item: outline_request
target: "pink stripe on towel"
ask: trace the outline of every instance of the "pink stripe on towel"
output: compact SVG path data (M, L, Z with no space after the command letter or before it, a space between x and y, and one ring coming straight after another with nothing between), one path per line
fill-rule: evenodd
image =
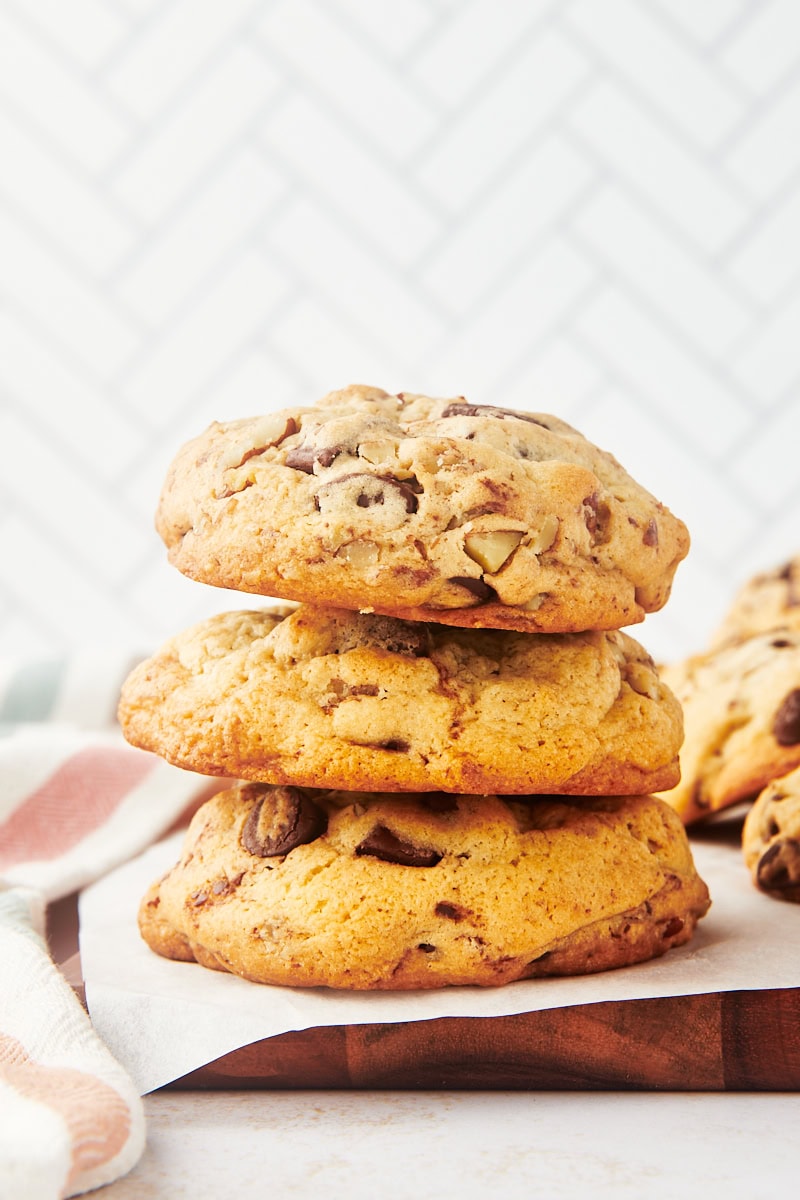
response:
M17 807L0 827L0 870L22 862L50 861L65 853L108 819L126 797L158 764L157 758L130 746L86 748L70 757L39 787L21 800Z
M110 1086L95 1076L73 1068L47 1066L32 1061L19 1041L0 1032L0 1078L21 1095L45 1105L59 1114L68 1130L71 1142L71 1167L67 1185L73 1183L79 1174L96 1168L115 1158L124 1147L131 1128L130 1112L124 1099Z

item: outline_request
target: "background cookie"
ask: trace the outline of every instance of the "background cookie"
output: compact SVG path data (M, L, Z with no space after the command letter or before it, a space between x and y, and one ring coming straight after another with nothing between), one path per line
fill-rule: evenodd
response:
M394 990L462 984L494 986L539 975L586 973L642 961L688 940L709 903L706 886L697 876L683 827L672 809L652 797L511 801L492 796L362 796L250 784L221 793L198 811L191 824L180 861L145 897L140 908L141 935L156 952L272 984Z
M742 844L745 860L755 883L762 890L778 898L800 903L800 767L768 785L761 793L748 813L744 823Z
M126 739L191 770L240 778L362 790L436 790L490 792L634 793L675 783L683 720L676 700L659 681L651 659L635 640L618 631L538 636L502 630L464 630L351 611L302 606L294 610L237 611L216 616L175 637L131 674L122 691L119 716Z
M766 784L800 764L800 631L782 629L727 643L710 652L661 669L662 678L683 705L685 738L680 755L681 781L673 790L662 794L688 824L759 792Z
M771 571L757 574L739 590L730 608L713 637L712 644L716 646L734 638L748 636L778 627L800 628L800 555Z
M167 473L156 524L174 564L188 576L210 584L277 597L372 610L453 624L551 631L617 628L637 622L666 602L676 566L689 549L686 527L639 485L608 455L556 417L406 394L391 396L377 388L351 387L330 394L316 405L213 426L180 451Z

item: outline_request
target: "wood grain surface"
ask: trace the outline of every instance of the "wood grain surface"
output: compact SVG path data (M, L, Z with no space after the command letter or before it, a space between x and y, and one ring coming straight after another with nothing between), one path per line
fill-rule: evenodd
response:
M622 1089L697 1091L792 1091L800 1089L800 989L731 992L583 1005L496 1018L446 1018L406 1023L322 1027L288 1033L245 1046L190 1074L170 1086L182 1088L357 1089L589 1090Z

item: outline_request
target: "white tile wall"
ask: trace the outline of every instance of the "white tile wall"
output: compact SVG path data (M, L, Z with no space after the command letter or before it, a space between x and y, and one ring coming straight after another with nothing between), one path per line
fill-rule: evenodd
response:
M100 641L145 650L202 615L253 600L193 584L168 568L151 519L170 455L210 421L300 402L355 380L557 412L604 446L688 522L695 541L668 608L636 633L661 658L699 649L741 578L800 549L800 6L790 0L126 0L0 0L0 653L59 653Z

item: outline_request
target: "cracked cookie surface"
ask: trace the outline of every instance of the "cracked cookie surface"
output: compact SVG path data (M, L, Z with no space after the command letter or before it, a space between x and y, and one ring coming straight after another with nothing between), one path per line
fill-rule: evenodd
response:
M131 673L123 688L119 714L125 738L184 767L207 774L351 790L435 790L485 792L637 793L671 786L676 780L683 721L677 700L660 681L650 657L634 639L618 631L539 635L503 630L464 629L305 605L292 610L238 611L220 614L178 635Z
M674 811L652 796L568 799L538 796L519 800L446 794L380 796L247 784L218 794L193 817L179 862L143 898L138 915L142 936L155 952L268 984L397 990L463 985L496 986L525 978L588 973L645 961L687 941L709 905L707 888L697 874L683 826Z
M181 449L169 468L155 521L174 565L189 577L213 585L280 598L375 611L450 624L551 632L624 627L665 604L677 565L689 550L687 528L627 473L616 460L557 417L482 405L354 386L329 394L315 405L214 425Z
M772 781L760 794L746 816L742 836L744 858L756 886L773 897L800 903L800 767Z
M673 790L662 794L688 824L755 795L772 780L800 765L800 631L783 628L726 643L709 652L661 668L661 675L683 706L685 738L680 754L681 780Z

